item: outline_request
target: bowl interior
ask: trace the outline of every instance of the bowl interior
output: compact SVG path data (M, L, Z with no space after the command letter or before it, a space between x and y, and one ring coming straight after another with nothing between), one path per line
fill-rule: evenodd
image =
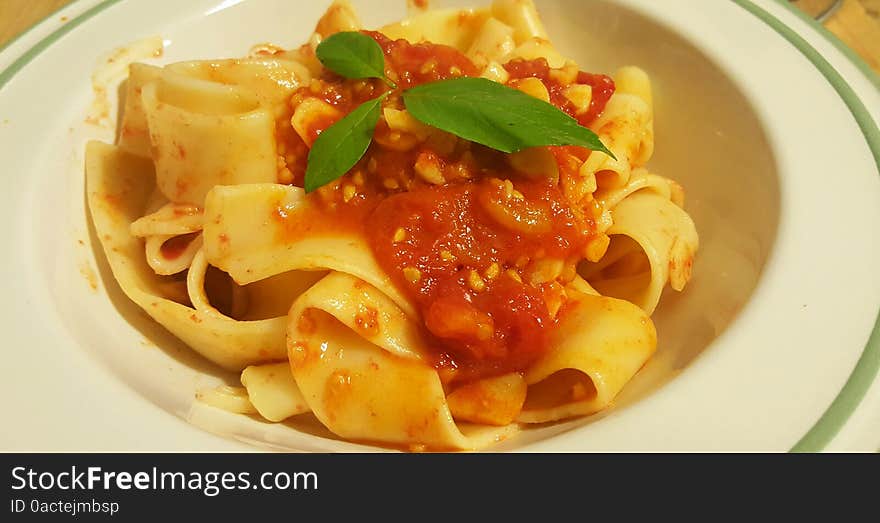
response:
M687 368L734 321L756 286L775 239L780 209L779 182L774 158L758 117L736 82L695 45L636 9L608 1L550 0L537 3L553 42L562 53L575 59L583 70L610 73L623 65L638 65L649 73L654 87L656 147L650 170L681 182L687 195L685 207L696 223L701 243L692 281L682 294L667 289L654 316L659 336L658 353L622 392L612 409L592 417L530 429L497 448L512 449L580 427L588 439L588 425L636 403ZM80 239L93 248L88 258L97 268L102 290L93 293L79 273L87 273L81 252L46 240L39 247L61 317L77 343L153 403L207 430L263 446L303 450L359 450L367 447L340 441L308 415L283 424L271 424L201 406L193 401L195 390L220 383L237 384L237 377L214 368L153 322L121 293L107 266L83 204L81 162L68 190L71 215L89 234ZM285 46L298 45L306 39L325 6L321 3L293 3L282 0L263 2L227 2L228 8L211 12L193 10L169 22L151 27L169 43L163 61L243 55L252 44L269 41ZM390 7L382 0L354 0L366 27L376 27L406 15L403 0ZM432 5L469 5L465 2L432 2ZM112 139L112 132L104 131L103 140ZM53 190L64 191L63 183Z
M669 29L661 22L609 0L557 0L538 4L549 33L560 52L575 59L584 71L612 72L623 65L636 65L646 70L652 81L655 110L655 153L648 165L651 171L678 181L686 191L685 208L694 220L700 237L700 246L693 270L693 278L681 294L667 287L653 316L658 333L658 352L620 393L613 408L591 417L551 427L544 427L524 434L517 444L587 425L635 403L675 377L718 338L737 317L757 285L776 237L780 211L780 192L776 161L758 116L735 81L693 43Z

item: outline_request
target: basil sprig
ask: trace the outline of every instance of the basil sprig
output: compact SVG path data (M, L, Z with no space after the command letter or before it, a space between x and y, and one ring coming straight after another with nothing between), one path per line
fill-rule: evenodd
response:
M309 153L305 179L305 191L310 192L337 179L350 170L363 156L371 143L381 112L381 103L389 93L385 93L380 97L363 103L350 113L320 134L313 144Z
M421 122L463 138L506 153L513 153L529 147L556 145L577 145L615 157L596 134L556 107L522 92L487 79L463 77L424 84L403 91L402 98L409 113ZM310 192L342 176L360 160L370 145L381 111L381 103L386 94L362 104L343 119L321 133L310 150L304 188ZM341 32L328 37L316 48L316 55L325 67L346 78L380 78L394 90L398 87L385 76L383 50L371 37L358 32Z
M580 125L576 120L551 104L520 91L487 79L463 77L424 84L405 91L403 97L407 109L412 116L424 123L463 138L506 153L513 153L529 147L561 145L572 145L581 146L613 156L593 131Z
M398 87L386 77L384 66L384 54L382 49L375 40L359 32L340 32L332 35L320 43L316 49L316 54L318 58L325 67L346 78L352 79L373 78L383 79L392 89Z

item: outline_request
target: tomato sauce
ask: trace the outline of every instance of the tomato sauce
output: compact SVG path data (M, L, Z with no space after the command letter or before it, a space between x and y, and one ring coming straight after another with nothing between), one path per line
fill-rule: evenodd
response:
M367 240L380 266L416 305L434 351L435 362L445 382L459 382L524 369L547 351L550 333L565 305L564 285L575 277L574 266L595 234L596 205L568 202L557 180L519 177L507 164L506 155L452 136L443 146L394 131L381 119L366 155L344 176L309 195L307 216L289 220L286 211L280 204L275 217L288 225L289 237L336 229L359 234ZM450 46L390 39L378 32L365 32L379 43L386 56L386 75L398 85L383 104L385 108L404 109L399 91L427 82L480 74L473 62ZM590 110L579 116L562 92L566 86L552 73L545 60L515 60L505 65L513 80L529 77L542 79L549 91L552 103L585 124L598 117L615 88L612 80L606 76L577 72L577 81L593 86ZM329 72L293 95L291 107L306 97L318 97L345 114L363 102L392 89L379 79L348 80ZM551 146L561 173L574 173L590 153L585 148ZM302 141L289 129L278 136L286 151L302 151ZM298 186L305 168L305 155L295 155L287 164Z
M172 237L164 242L160 247L160 252L163 257L168 260L174 260L180 257L186 250L198 234L199 233L191 233Z
M551 69L545 57L531 60L515 59L504 65L512 80L534 77L540 79L548 90L551 103L578 120L581 125L587 126L602 114L608 101L615 91L615 85L613 79L603 74L594 74L581 71L577 73L575 83L590 85L592 89L592 96L589 109L581 115L576 115L576 109L563 93L566 86L550 74Z
M503 184L496 179L485 178L480 180L417 189L393 195L383 200L372 215L369 236L371 245L380 263L415 300L421 311L427 328L437 339L447 358L470 374L496 373L523 369L546 350L548 329L554 322L545 303L545 286L529 284L515 268L529 257L565 258L582 249L591 236L591 225L563 203L558 189L547 181L521 181L514 186L523 199L505 198ZM543 219L533 229L515 230L499 223L486 207L498 202L516 212L516 204L530 206Z
M464 76L477 76L479 72L474 64L465 56L453 47L429 43L423 43L413 44L404 39L392 40L381 33L372 31L363 31L378 42L385 54L387 74L399 87L405 89L429 82Z
M583 125L588 125L601 115L608 101L615 92L615 85L613 80L608 75L579 72L577 79L577 83L581 83L591 85L592 89L592 96L590 108L584 115L578 117L579 122Z

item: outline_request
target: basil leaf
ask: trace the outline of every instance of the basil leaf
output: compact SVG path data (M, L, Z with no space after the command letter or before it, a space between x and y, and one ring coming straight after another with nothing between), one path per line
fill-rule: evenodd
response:
M387 95L387 93L378 98L365 102L339 121L321 133L312 145L309 153L304 185L307 193L337 179L349 171L364 155L370 144L381 113L381 103Z
M376 78L386 80L384 68L384 53L378 43L368 36L358 32L339 32L328 37L319 44L316 49L316 54L318 58L325 67L342 76L349 79Z
M594 132L580 125L576 120L554 106L517 90L484 78L456 78L421 85L404 91L403 98L407 109L412 116L424 123L466 139L506 153L516 152L529 147L555 145L578 145L613 156Z

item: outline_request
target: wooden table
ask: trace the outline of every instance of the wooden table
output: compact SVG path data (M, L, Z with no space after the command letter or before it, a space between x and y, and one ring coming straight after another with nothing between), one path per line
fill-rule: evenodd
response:
M823 24L852 48L876 71L880 74L880 0L843 0L842 5ZM0 46L42 19L70 2L72 0L0 0ZM815 9L817 5L824 4L824 0L794 0L795 4L807 11Z

